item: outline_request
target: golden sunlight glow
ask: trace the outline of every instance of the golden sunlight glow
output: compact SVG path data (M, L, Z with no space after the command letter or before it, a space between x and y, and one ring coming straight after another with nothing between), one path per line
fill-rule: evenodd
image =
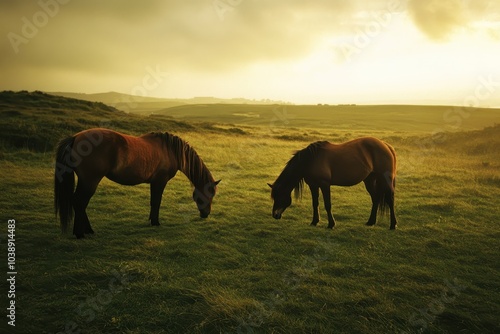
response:
M3 39L0 43L2 50L0 89L22 90L69 91L90 93L116 91L128 94L175 98L187 98L197 96L238 97L289 101L297 104L346 103L461 104L484 80L489 81L489 95L483 94L478 103L483 106L500 106L500 69L497 62L500 57L500 5L491 2L423 1L371 1L369 5L359 0L346 3L339 0L314 4L278 1L264 4L242 1L215 7L204 2L182 3L164 2L157 0L145 6L123 5L121 12L104 5L91 24L82 13L95 12L95 8L81 3L67 3L50 13L38 5L0 5Z

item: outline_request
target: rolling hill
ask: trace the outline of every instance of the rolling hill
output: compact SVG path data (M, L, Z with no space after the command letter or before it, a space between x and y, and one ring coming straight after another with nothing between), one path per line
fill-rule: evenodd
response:
M209 104L252 104L256 105L277 104L290 104L282 101L262 100L251 100L243 98L236 98L228 99L213 97L196 97L187 99L165 98L160 98L143 96L139 96L114 92L88 94L65 92L48 92L48 94L94 102L101 102L117 108L126 112L148 114L162 109L186 105Z
M52 95L40 92L6 92L0 92L0 127L3 131L0 135L0 141L4 146L23 147L39 151L50 150L61 135L68 135L92 127L107 127L138 134L147 129L151 131L211 131L245 133L245 127L260 132L260 136L300 140L333 139L343 137L349 137L349 133L355 132L374 135L419 136L449 131L465 131L478 130L500 123L500 109L447 107L443 106L413 106L397 105L379 106L345 105L334 106L324 105L306 105L302 106L271 104L187 104L164 108L165 101L156 102L150 98L143 98L141 103L150 107L147 111L128 113L103 103ZM127 96L114 94L86 95L87 99L100 99L104 101ZM68 94L77 97L82 95Z
M146 128L152 131L180 131L194 128L193 125L159 116L145 117L129 114L100 102L93 102L51 95L41 92L29 92L25 91L17 92L5 91L0 93L0 145L5 148L24 149L39 151L51 151L56 143L61 138L91 127L106 127L138 134Z

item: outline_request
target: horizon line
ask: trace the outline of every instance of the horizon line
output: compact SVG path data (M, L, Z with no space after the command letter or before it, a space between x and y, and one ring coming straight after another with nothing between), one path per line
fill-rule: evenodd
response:
M271 105L275 104L280 105L303 106L417 106L440 107L470 108L477 109L500 109L500 105L493 105L469 106L452 103L437 102L383 102L365 102L357 103L353 102L347 103L328 103L322 102L312 103L298 103L289 101L266 98L259 99L242 97L236 97L228 98L212 96L194 96L186 98L178 97L169 97L147 96L136 95L113 91L90 93L63 91L46 91L37 89L32 91L23 89L17 90L4 89L2 92L6 92L10 91L15 92L21 92L25 91L30 93L39 92L51 95L62 96L56 94L65 94L86 95L90 96L94 95L117 94L125 96L128 96L139 99L151 99L176 101L202 99L227 100L243 100L259 102L269 101L265 103L257 103L261 105ZM215 103L198 103L200 104L230 104L232 103L214 102ZM98 103L102 101L94 101ZM190 105L196 105L197 103L195 103ZM233 103L236 104L243 104L241 103Z

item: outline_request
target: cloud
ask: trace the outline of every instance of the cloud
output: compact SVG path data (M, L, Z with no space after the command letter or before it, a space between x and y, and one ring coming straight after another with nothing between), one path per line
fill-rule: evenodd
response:
M410 15L417 26L430 38L436 40L444 40L460 27L463 26L466 20L464 4L462 0L410 0L408 3L408 10Z
M294 0L192 0L188 1L170 0L147 0L143 1L123 0L87 0L83 1L53 0L22 1L6 0L0 2L0 73L0 89L43 89L50 84L53 90L68 90L85 83L87 91L122 88L126 91L141 82L148 66L189 78L193 81L202 77L231 81L235 76L260 68L280 66L288 70L287 64L310 58L327 47L328 41L340 38L351 39L373 22L376 13L383 15L393 3L399 4L397 11L408 11L415 25L433 40L445 40L469 22L476 22L490 11L487 0L318 0L314 1ZM13 46L12 33L23 38L23 42ZM35 26L36 32L26 36L26 24ZM374 46L380 40L373 39Z
M445 41L451 38L451 36L459 31L473 30L477 23L491 20L498 21L500 10L500 3L489 0L408 0L408 13L417 27L426 35L431 39L438 41Z
M350 18L354 7L351 1L336 0L309 2L294 0L259 1L243 0L239 2L223 0L231 8L222 13L214 5L216 1L130 1L126 3L117 0L103 1L90 0L60 4L57 13L38 29L37 35L16 46L19 52L15 52L12 41L4 38L0 43L0 48L9 62L34 66L72 68L100 72L126 71L135 66L142 67L146 64L162 63L172 67L208 71L217 71L236 68L253 62L294 59L299 58L307 54L321 36L334 33L343 28L341 24ZM34 15L43 10L36 1L29 6L10 1L0 3L0 11L5 12L6 24L2 29L2 35L12 32L23 37L24 19L33 23ZM46 3L58 3L57 0L41 0Z

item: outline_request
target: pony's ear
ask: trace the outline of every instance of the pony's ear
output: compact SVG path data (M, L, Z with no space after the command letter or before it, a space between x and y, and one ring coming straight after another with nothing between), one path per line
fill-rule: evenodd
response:
M269 183L266 184L272 189L273 187L273 185Z
M220 180L214 182L214 186L216 186L221 182L221 178Z

